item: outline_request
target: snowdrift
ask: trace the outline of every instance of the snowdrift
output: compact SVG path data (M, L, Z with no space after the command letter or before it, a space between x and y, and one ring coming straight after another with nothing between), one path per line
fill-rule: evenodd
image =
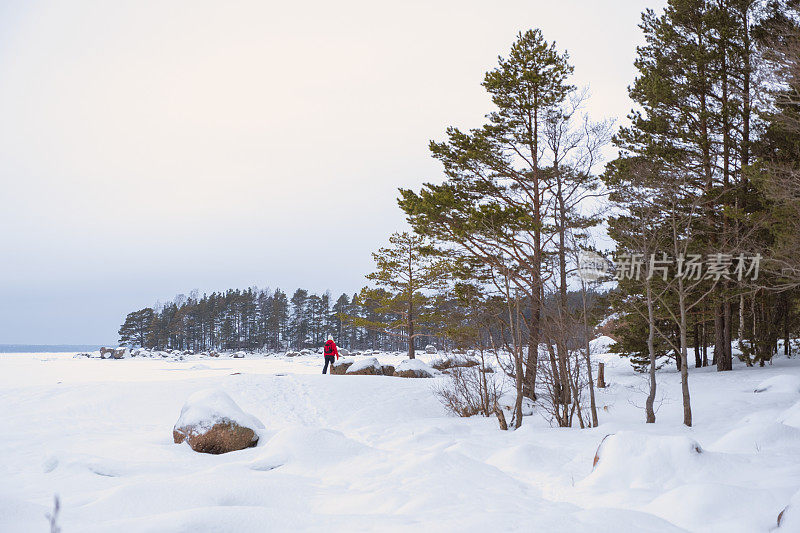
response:
M755 393L777 393L800 394L800 377L795 375L780 375L762 381L754 390Z
M639 489L661 490L670 489L683 484L687 478L692 477L704 463L703 450L697 442L687 437L651 435L632 431L623 431L606 436L599 445L597 450L594 469L590 475L579 483L584 487L591 487L612 490Z

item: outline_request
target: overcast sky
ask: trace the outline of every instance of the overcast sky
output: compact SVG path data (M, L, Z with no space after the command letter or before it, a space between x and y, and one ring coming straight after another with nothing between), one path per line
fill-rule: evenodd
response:
M303 2L93 1L47 2L0 1L0 179L3 198L0 218L0 343L112 343L126 313L198 288L201 292L251 286L351 293L359 289L372 266L371 252L384 244L391 232L405 228L404 218L396 205L396 189L440 179L440 167L428 156L427 141L442 138L445 126L476 127L491 106L479 82L500 54L505 56L518 31L537 26L573 58L576 85L590 85L592 116L624 118L631 106L626 91L635 74L632 64L641 36L636 24L644 7L661 8L662 0L566 1L309 1Z

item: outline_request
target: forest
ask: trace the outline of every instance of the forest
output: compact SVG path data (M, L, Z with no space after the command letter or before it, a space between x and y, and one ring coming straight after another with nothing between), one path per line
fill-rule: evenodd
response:
M290 298L281 290L249 288L245 290L229 290L223 293L179 295L174 301L152 308L146 308L129 314L119 332L121 344L161 350L166 349L189 350L195 352L219 350L277 351L321 346L329 333L335 335L338 343L345 348L400 350L399 340L381 332L357 327L342 318L346 316L358 316L368 320L378 321L383 318L374 305L362 304L356 295L342 294L334 303L329 292L319 295L298 288Z
M362 291L336 299L299 289L290 297L282 291L249 289L178 298L172 303L131 313L120 330L120 343L159 348L277 350L318 346L330 332L346 347L406 350L412 359L419 347L432 342L446 348L461 348L498 356L517 396L511 426L521 426L524 398L544 400L558 426L597 426L591 341L599 326L616 341L615 350L630 357L638 369L650 375L646 422L655 422L656 371L670 357L681 373L683 424L692 426L689 368L713 365L719 373L731 370L734 357L749 365L766 365L780 349L789 356L800 325L800 21L797 2L765 0L671 0L663 12L644 11L640 25L645 43L637 49L636 75L628 90L635 107L623 122L587 115L588 90L574 85L570 56L536 28L519 33L512 46L485 75L482 84L492 103L482 127L466 130L450 127L428 147L444 171L417 190L399 188L398 204L411 228L388 237L388 244L374 253L375 267Z

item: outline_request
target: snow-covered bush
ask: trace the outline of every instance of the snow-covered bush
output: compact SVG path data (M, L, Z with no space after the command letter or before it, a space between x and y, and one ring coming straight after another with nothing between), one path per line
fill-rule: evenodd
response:
M451 412L462 417L467 417L479 414L490 416L498 411L498 401L503 393L501 380L492 375L485 372L481 372L479 367L453 367L447 379L438 384L434 392L443 405Z

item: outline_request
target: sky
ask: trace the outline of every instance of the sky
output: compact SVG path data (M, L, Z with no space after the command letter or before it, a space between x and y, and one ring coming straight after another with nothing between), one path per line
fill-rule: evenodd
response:
M441 166L429 156L428 141L442 138L446 126L478 127L492 107L480 81L510 47L519 31L537 27L571 57L576 85L590 87L588 111L593 118L624 118L632 106L626 91L635 76L635 47L643 41L637 23L644 8L663 8L662 0L454 1L147 1L132 2L3 0L0 9L0 343L112 344L127 313L196 289L202 292L252 286L351 294L361 288L373 266L371 253L387 243L390 233L408 228L396 202L397 190L441 180Z

